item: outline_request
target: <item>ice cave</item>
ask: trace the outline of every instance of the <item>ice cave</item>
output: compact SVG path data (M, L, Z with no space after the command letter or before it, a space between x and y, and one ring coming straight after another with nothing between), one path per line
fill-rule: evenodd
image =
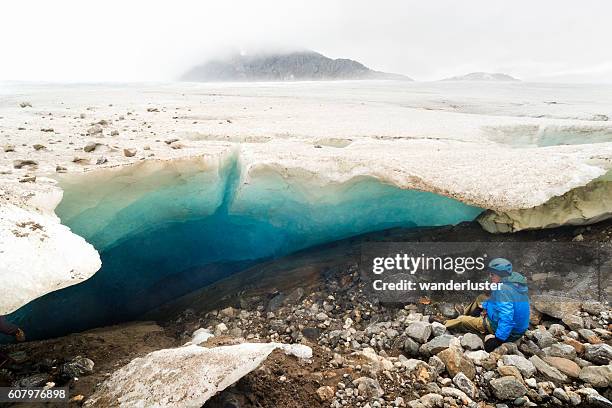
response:
M148 162L118 170L67 177L60 181L65 196L56 211L63 222L97 248L102 260L102 268L91 278L83 283L50 293L26 305L9 316L26 329L31 338L46 338L136 318L151 308L260 262L312 246L360 234L399 226L404 227L445 225L475 219L483 210L443 196L427 192L400 189L371 178L361 178L338 184L319 183L309 180L286 179L273 171L264 171L251 178L241 177L241 165L237 157L216 166L190 161Z

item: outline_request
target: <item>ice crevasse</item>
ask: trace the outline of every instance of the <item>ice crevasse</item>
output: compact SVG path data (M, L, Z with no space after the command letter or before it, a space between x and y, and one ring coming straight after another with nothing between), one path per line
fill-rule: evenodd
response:
M259 262L315 245L363 233L395 227L431 226L452 224L477 218L482 209L439 194L411 189L401 189L368 176L357 176L343 182L325 182L308 176L286 177L270 166L262 165L248 168L248 175L238 151L214 159L197 157L169 160L154 160L77 175L66 175L59 180L65 196L55 210L63 224L92 245L100 253L101 269L85 282L49 293L29 303L12 314L11 318L27 328L33 338L48 337L134 318L157 305L222 278Z

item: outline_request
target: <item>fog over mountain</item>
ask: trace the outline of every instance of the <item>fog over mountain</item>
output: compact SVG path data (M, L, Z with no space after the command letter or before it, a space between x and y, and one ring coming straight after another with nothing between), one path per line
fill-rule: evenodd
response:
M354 80L371 79L389 79L412 80L404 75L375 71L354 60L341 58L332 59L314 51L306 50L304 51L265 53L259 53L251 55L236 54L227 58L211 60L188 71L180 79L184 81L204 82L225 81L288 81L311 80L331 80L350 79Z
M443 79L443 81L518 81L520 80L507 74L501 73L474 72L473 72L463 75L455 76Z

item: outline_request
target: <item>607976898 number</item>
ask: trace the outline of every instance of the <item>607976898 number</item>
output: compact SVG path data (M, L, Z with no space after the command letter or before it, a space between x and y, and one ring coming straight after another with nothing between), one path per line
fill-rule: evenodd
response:
M37 387L29 388L7 387L0 387L0 402L50 402L67 401L69 395L67 387L57 388L49 388Z

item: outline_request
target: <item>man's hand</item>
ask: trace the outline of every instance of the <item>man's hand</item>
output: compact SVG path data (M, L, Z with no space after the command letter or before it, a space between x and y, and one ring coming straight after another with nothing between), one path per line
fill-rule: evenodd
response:
M485 341L484 345L485 351L490 353L490 352L494 351L497 347L501 346L504 342L505 341L500 340L496 337L493 337Z
M15 334L15 338L17 342L23 342L27 339L23 330L19 328Z

